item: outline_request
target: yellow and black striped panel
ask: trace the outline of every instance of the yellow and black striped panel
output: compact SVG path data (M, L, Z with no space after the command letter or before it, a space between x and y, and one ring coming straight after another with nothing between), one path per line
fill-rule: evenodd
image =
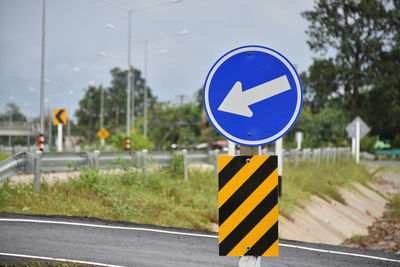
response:
M270 156L259 155L255 156L219 156L218 161L219 187L218 197L219 215L219 256L241 256L245 255L260 256L278 256L279 252L278 246L279 242L278 237L278 183L277 156Z

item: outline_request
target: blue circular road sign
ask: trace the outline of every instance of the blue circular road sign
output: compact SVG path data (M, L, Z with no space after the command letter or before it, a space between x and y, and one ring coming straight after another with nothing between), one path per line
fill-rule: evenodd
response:
M292 64L281 54L269 48L260 46L245 46L234 49L222 56L212 67L208 74L205 82L203 96L206 113L210 121L219 133L235 143L251 146L259 146L273 142L286 134L296 122L301 110L303 96L301 82L298 74Z

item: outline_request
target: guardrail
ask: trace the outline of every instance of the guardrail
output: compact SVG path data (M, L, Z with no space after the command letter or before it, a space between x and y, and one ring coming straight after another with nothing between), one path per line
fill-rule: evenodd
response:
M19 173L30 173L34 174L34 188L39 190L41 172L82 170L87 167L95 169L117 168L125 165L140 168L145 172L147 167L152 166L171 166L175 157L180 154L183 158L184 179L188 180L188 165L193 164L204 164L213 165L217 171L217 157L220 155L227 155L226 151L213 150L209 151L151 151L144 150L132 152L102 152L98 151L90 152L65 152L59 153L34 151L36 152L22 152L0 162L0 182ZM322 159L330 162L334 162L340 158L349 159L351 154L349 148L315 148L317 149L289 150L285 151L284 156L286 161L293 161L296 168L300 161L305 160L314 160L318 165ZM260 153L266 155L274 153L265 149Z

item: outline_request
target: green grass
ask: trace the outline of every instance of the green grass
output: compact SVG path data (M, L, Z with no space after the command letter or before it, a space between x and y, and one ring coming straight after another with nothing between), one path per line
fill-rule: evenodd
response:
M327 200L333 199L343 203L345 203L338 190L341 187L345 187L355 189L352 184L355 182L366 185L373 180L373 176L368 171L364 165L356 164L352 161L347 161L343 160L335 163L322 163L318 165L314 162L300 162L295 169L292 163L285 164L282 180L282 196L279 203L281 212L289 216L295 208L304 206L310 199L311 195L316 195Z
M208 229L211 221L216 221L217 215L217 199L216 192L217 182L213 171L201 171L196 169L190 170L190 181L185 183L182 176L170 168L164 168L149 172L146 178L138 171L128 171L119 175L101 175L98 171L90 169L84 170L78 179L71 179L65 182L59 182L52 186L43 183L40 193L33 192L30 185L24 185L20 184L15 186L5 183L0 190L0 211L30 214L51 214L94 217L112 220L119 220L196 229Z
M398 222L400 221L400 194L396 194L390 199L388 207L389 215L390 217L394 219Z
M4 160L10 157L12 155L8 154L0 154L0 161Z
M353 235L350 237L351 244L352 243L353 243L357 242L366 237L368 237L368 235L364 235L357 234Z
M8 264L6 263L1 266L8 267L79 267L88 266L90 265L67 262L47 261L43 261L34 260L30 261L18 261Z
M158 168L148 172L146 177L139 171L126 168L123 174L103 175L96 170L88 169L82 171L80 177L57 183L51 186L43 184L40 193L33 192L32 185L11 185L5 182L0 189L0 212L33 214L85 216L114 220L119 220L168 226L205 230L209 228L211 222L217 222L218 215L217 196L217 179L213 170L189 169L189 182L183 181L181 164L176 164L171 168ZM334 164L299 163L296 170L291 163L285 165L283 180L283 196L279 199L280 212L290 218L291 213L295 208L304 206L313 194L317 195L325 199L334 199L344 202L337 190L341 187L351 187L353 181L366 184L374 179L364 166L348 161L341 161Z

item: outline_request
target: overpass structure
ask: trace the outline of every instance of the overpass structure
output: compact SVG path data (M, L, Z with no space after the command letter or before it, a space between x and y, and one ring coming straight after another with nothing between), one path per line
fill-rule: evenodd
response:
M23 122L24 123L18 122L11 122L13 123L5 122L0 122L0 136L37 136L39 133L39 126L36 124L29 123Z

